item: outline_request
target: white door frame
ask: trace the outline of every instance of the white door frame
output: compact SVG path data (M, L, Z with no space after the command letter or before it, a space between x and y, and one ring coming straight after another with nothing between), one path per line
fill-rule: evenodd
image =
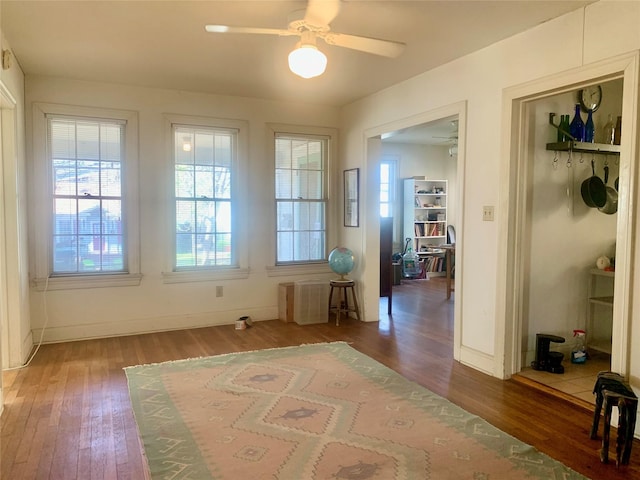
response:
M464 208L465 150L467 105L467 101L462 101L365 130L364 135L364 150L365 154L364 179L374 178L373 172L379 171L380 158L379 156L381 135L398 130L454 116L458 116L458 139L456 203L457 207L456 244L456 263L454 315L454 336L453 355L455 360L460 360L461 352L461 329L462 321L461 317L463 297L462 289L464 248ZM368 252L366 243L368 239L379 239L379 177L377 182L364 182L370 191L367 198L372 200L366 203L371 206L367 209L367 220L365 224L366 233L363 237L363 252L367 252L368 266L364 274L364 283L376 286L376 295L371 295L367 307L371 311L375 310L377 319L379 316L379 300L378 289L380 272L379 263L379 245L375 252Z
M9 194L4 184L12 179L5 178L5 165L15 161L16 100L8 89L0 80L0 197L1 201L0 216L0 365L3 369L16 363L20 349L21 342L19 334L19 318L11 319L9 313L9 280L7 272L8 268L7 259L16 252L7 252L7 229L6 209L15 206L15 200L9 201L5 196ZM10 172L16 169L9 168Z
M506 132L502 142L500 206L497 210L500 214L497 302L495 363L497 377L507 378L521 369L522 355L523 291L524 241L523 234L526 221L526 119L524 113L527 102L544 97L578 89L582 85L597 83L623 77L622 121L628 134L623 136L620 157L620 174L616 250L615 294L614 298L611 369L624 375L628 374L630 357L629 334L632 318L632 277L634 269L632 263L635 259L634 230L636 226L638 186L638 166L633 159L638 158L639 128L638 87L640 55L637 51L506 89L503 95L502 125Z

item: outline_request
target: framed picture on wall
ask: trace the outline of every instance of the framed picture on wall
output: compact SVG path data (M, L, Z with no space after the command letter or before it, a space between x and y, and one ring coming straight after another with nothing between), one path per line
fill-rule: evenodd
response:
M359 227L359 168L344 170L344 227Z

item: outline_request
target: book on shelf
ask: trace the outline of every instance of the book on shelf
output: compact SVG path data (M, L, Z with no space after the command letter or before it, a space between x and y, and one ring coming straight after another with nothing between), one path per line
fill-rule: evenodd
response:
M429 224L429 231L428 236L444 236L444 223L437 223Z
M444 258L440 256L430 256L424 259L424 270L427 272L443 272Z

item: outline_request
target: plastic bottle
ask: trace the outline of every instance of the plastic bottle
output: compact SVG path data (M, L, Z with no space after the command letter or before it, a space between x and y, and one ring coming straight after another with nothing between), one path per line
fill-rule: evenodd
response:
M587 353L585 343L586 332L580 329L576 329L572 331L575 342L574 347L571 353L571 362L576 364L585 363L587 359Z
M414 252L411 246L408 246L406 253L403 256L403 270L405 278L416 278L420 275L420 270L417 256Z
M574 140L580 142L584 141L585 126L580 113L580 105L576 103L574 117L570 125L570 133Z

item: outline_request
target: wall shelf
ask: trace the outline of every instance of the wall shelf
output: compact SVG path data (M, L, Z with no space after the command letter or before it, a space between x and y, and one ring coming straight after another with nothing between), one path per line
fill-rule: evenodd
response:
M620 145L616 145L584 142L572 141L566 141L564 142L559 142L547 143L546 148L547 150L558 151L571 151L581 153L589 153L609 155L620 155Z

